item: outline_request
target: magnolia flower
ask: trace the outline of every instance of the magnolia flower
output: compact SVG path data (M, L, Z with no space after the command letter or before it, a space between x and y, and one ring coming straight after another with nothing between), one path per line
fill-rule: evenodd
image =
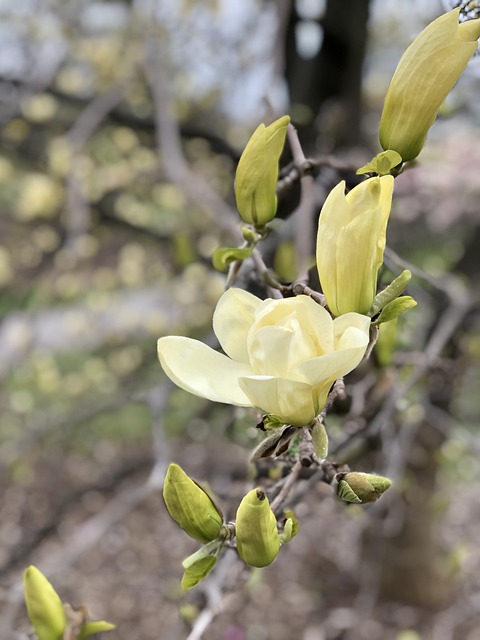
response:
M440 107L458 79L477 48L477 41L480 36L480 19L458 23L460 7L442 15L427 26L415 39L403 55L397 67L388 90L381 118L379 133L380 142L383 148L398 151L404 161L412 160L419 154L423 146L428 130L433 123Z
M319 221L316 253L317 267L320 281L328 306L336 317L351 312L366 314L370 308L376 293L377 279L377 272L382 263L386 240L386 229L390 212L394 179L391 175L367 179L358 185L345 196L345 181L340 182L329 194L322 208Z
M307 296L276 300L268 299L263 301L244 290L231 288L221 296L213 315L213 328L226 356L200 342L186 337L174 336L162 337L158 342L158 355L164 371L178 386L194 394L211 400L245 407L254 406L279 417L286 423L301 427L311 422L324 407L328 392L336 379L352 371L361 361L369 341L370 318L352 312L334 320L327 311Z
M290 120L289 116L283 116L266 127L261 123L252 135L242 154L237 167L235 183L235 190L237 207L241 217L246 223L262 226L274 218L277 210L277 202L276 191L279 161L285 141L287 129Z

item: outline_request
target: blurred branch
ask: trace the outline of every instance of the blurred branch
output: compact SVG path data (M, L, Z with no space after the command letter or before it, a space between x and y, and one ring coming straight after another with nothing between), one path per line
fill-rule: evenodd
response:
M123 78L107 91L94 97L82 111L66 136L72 153L70 170L67 177L67 199L65 217L65 223L67 246L73 249L75 240L91 228L91 217L89 204L82 191L82 150L95 131L102 123L108 115L123 99L134 79L134 75L131 71L127 77Z
M152 38L147 38L146 44L145 67L145 72L152 94L154 107L157 146L159 155L168 178L172 183L179 186L194 206L199 206L207 215L211 216L213 222L225 231L237 241L241 241L238 218L234 211L227 204L211 187L190 168L183 153L179 127L175 119L173 105L169 92L169 86L162 67L162 61L155 43Z
M110 529L153 493L161 489L167 466L168 454L168 449L163 433L163 423L161 418L168 398L169 384L163 389L151 392L147 399L152 414L152 426L154 437L155 463L147 480L134 486L129 486L123 489L118 489L112 500L97 513L75 529L73 533L65 542L61 549L50 554L42 563L42 569L49 577L67 569L76 562L99 542ZM23 590L18 583L11 591L9 595L9 606L0 620L0 626L9 636L12 632L14 620L18 610L23 604Z
M13 311L5 317L0 325L0 350L2 357L0 364L0 380L16 367L35 349L47 349L52 353L80 350L88 350L98 348L120 335L123 339L150 334L145 321L151 314L164 319L163 331L168 332L184 319L185 309L175 295L175 287L181 287L181 282L171 281L171 286L154 287L120 293L114 293L105 297L100 305L89 302L36 311ZM198 292L199 298L205 299L203 293Z
M295 218L295 243L298 274L300 279L308 279L308 270L310 266L313 247L314 228L315 192L314 194L315 182L313 176L301 169L305 167L306 159L296 131L292 124L289 124L287 132L288 139L293 158L294 165L300 173L300 181L301 195L299 204L293 215Z
M417 362L411 373L405 381L396 385L387 397L382 408L370 422L366 423L365 427L352 434L348 435L333 448L332 453L336 456L350 445L354 439L380 433L387 427L397 408L399 400L405 397L414 386L425 374L435 362L466 316L475 305L475 301L471 300L465 291L461 300L456 304L450 304L439 318L435 328L423 352L424 356L421 360ZM458 293L457 298L462 294Z
M220 614L226 611L231 601L235 599L236 595L231 589L238 585L240 576L244 569L244 565L235 552L230 552L223 555L214 572L201 584L200 588L206 600L205 605L194 622L191 630L186 640L200 640L207 629L216 617Z

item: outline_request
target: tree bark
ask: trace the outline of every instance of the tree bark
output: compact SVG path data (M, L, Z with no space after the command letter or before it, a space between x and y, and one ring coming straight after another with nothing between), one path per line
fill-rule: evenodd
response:
M308 122L297 122L301 143L310 154L315 148L331 151L336 147L355 144L360 140L361 98L362 71L368 32L369 0L329 0L325 13L317 22L323 31L323 43L317 55L307 60L299 56L295 40L295 31L301 19L293 6L291 12L286 42L286 74L292 105L303 105L312 116ZM327 140L318 140L319 135Z

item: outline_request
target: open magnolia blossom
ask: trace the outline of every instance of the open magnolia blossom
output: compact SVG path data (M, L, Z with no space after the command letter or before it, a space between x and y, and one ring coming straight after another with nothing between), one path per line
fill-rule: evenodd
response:
M262 300L244 290L231 288L222 295L214 312L213 328L225 355L196 340L187 337L171 336L160 338L158 342L158 355L164 371L178 386L194 394L215 401L241 406L252 406L279 417L286 423L298 426L308 425L323 409L329 391L334 381L352 371L362 360L369 341L370 318L356 313L347 313L333 320L327 311L307 296L276 300Z
M376 293L378 271L382 263L386 240L386 230L391 208L394 180L391 175L367 179L345 194L345 181L340 182L329 194L322 208L319 221L316 252L317 266L320 282L329 308L336 317L349 312L366 314L369 310Z

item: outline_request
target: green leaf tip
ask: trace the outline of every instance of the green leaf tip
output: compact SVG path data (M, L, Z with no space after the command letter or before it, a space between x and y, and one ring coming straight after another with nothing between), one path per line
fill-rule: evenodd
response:
M382 176L390 174L394 176L398 174L402 164L402 158L400 154L393 150L387 150L378 154L369 162L355 172L359 175L373 173Z

